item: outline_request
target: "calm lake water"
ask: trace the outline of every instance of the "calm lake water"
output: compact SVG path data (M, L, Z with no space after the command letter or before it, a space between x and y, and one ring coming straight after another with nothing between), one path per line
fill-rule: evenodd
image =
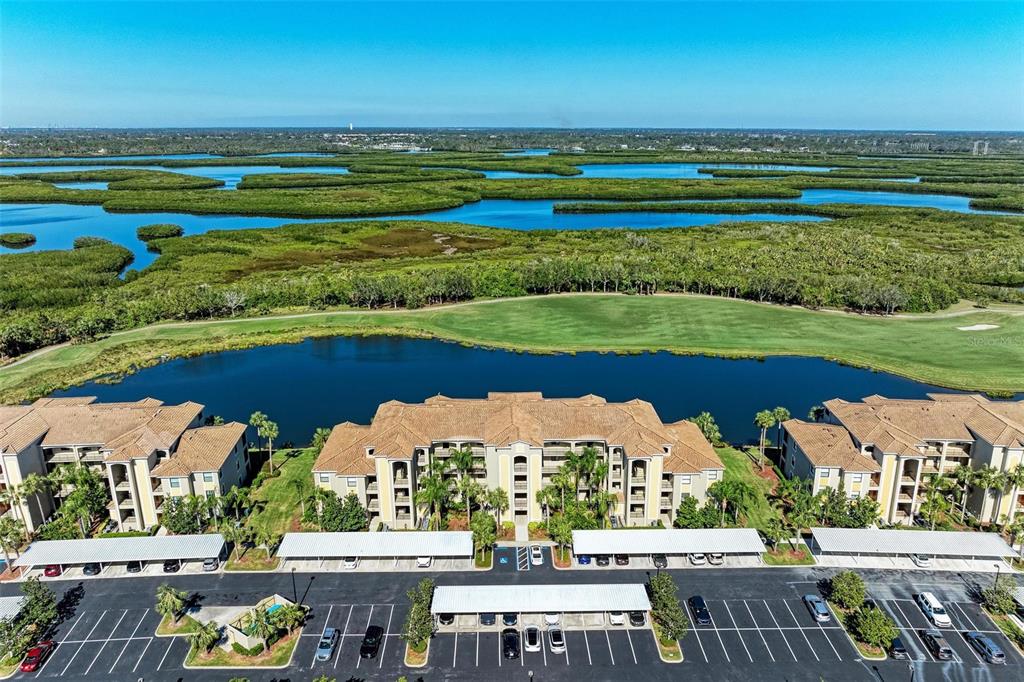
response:
M439 393L454 397L484 397L488 391L540 391L552 398L596 393L613 402L639 398L652 402L665 422L686 418L707 409L715 416L727 441L754 441L758 434L752 418L757 411L783 405L796 417L805 418L811 407L834 397L856 400L875 393L890 397L921 398L927 393L948 391L891 375L852 368L814 358L774 357L761 361L673 355L666 353L625 356L591 353L549 356L477 349L439 341L381 337L362 338L334 337L170 361L134 374L116 385L89 383L54 395L94 395L105 401L136 400L150 395L169 403L193 400L207 405L206 413L244 422L256 409L265 412L280 425L280 441L308 442L315 428L345 422L368 423L378 404L393 399L414 403Z

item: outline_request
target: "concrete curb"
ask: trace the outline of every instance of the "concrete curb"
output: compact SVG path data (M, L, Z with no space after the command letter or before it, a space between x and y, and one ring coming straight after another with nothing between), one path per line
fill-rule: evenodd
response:
M419 668L426 667L429 661L430 641L428 638L427 647L424 653L424 659L422 663L414 664L409 662L410 645L406 644L406 649L403 661L404 665L411 668Z
M655 632L653 622L649 629L655 642L656 647L659 653L659 657L662 662L668 664L676 664L683 663L685 659L681 645L677 640L676 642L678 649L679 647L680 656L679 660L666 659L662 653L662 647Z

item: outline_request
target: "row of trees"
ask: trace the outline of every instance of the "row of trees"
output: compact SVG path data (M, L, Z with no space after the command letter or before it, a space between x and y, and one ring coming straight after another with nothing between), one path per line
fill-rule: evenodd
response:
M834 576L829 582L828 597L846 612L845 618L847 627L855 639L884 652L888 649L899 632L896 624L892 618L874 604L866 605L867 592L864 582L860 575L852 571L843 571Z
M343 498L331 490L316 487L308 496L302 499L302 520L307 523L315 524L321 531L334 532L345 532L364 531L368 529L369 514L355 493L349 493ZM298 484L297 488L305 490L306 486L304 480Z
M17 662L22 658L33 643L46 638L58 622L59 613L55 594L35 576L22 583L21 590L25 599L18 613L12 617L0 619L0 662Z

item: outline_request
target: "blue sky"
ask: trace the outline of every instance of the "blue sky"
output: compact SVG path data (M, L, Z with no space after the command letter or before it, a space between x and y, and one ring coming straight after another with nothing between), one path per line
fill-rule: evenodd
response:
M526 126L751 127L1024 130L1024 2L710 3L395 2L355 3L18 2L0 2L0 126L234 126L239 125Z

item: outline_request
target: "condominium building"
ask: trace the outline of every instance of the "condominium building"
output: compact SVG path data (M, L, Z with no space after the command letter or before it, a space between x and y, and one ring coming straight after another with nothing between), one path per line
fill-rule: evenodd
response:
M650 403L638 400L612 404L595 395L564 399L546 399L539 393L490 393L486 399L456 399L438 395L416 405L392 401L380 405L370 426L344 422L334 428L313 468L314 483L343 496L354 491L375 518L395 528L417 527L430 511L416 500L419 480L432 471L446 471L445 460L454 452L470 447L476 460L469 474L487 489L501 488L509 494L509 519L519 524L546 518L537 494L567 462L567 453L593 447L600 462L607 462L607 476L600 486L617 497L613 513L627 525L646 525L659 520L670 523L682 497L693 496L703 502L707 488L725 473L721 461L698 427L687 421L664 424ZM585 485L578 493L586 496Z
M110 493L109 515L120 530L145 529L158 523L164 497L180 494L220 495L229 486L245 479L249 466L244 425L236 423L203 427L203 406L192 402L169 406L151 398L125 403L97 403L93 397L44 399L22 406L0 406L0 486L20 488L29 474L48 475L61 465L88 466L107 480ZM70 487L24 496L15 515L31 530L36 529L60 504Z
M928 399L902 400L871 396L858 403L837 399L825 402L820 424L794 420L784 421L783 470L788 475L812 479L815 492L825 486L844 490L850 497L867 496L879 502L881 517L887 523L910 524L918 512L929 478L937 473L950 474L963 464L977 470L989 466L1006 473L1024 461L1024 401L992 401L980 395L930 394ZM1011 519L1024 505L1024 491L1018 491L1015 500L1010 490L986 490L973 485L966 503L967 510L983 522L997 522L1005 515Z

